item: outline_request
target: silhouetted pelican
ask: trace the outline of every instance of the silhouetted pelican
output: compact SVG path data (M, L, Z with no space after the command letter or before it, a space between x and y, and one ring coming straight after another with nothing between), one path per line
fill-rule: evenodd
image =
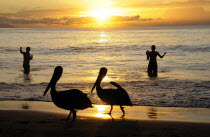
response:
M92 103L89 98L88 98L86 94L85 94L81 91L77 89L75 89L64 91L57 92L55 87L57 82L60 78L62 74L63 70L64 69L60 66L57 66L54 71L54 73L49 84L48 85L43 95L44 96L48 91L51 87L51 96L52 100L56 106L67 110L70 110L70 112L66 120L68 120L71 115L72 112L73 114L73 120L75 120L76 116L76 110L74 109L81 109L79 110L85 109L91 107L92 107Z
M124 107L121 106L132 106L131 100L130 99L127 93L121 86L114 82L109 82L116 87L118 88L116 89L103 89L100 85L101 82L106 75L107 73L107 69L104 67L103 66L100 70L98 77L91 91L91 94L96 86L96 88L97 94L100 99L111 106L110 112L107 114L111 114L112 108L113 110L113 105L118 105L120 106L122 113L123 111L123 117L125 113Z

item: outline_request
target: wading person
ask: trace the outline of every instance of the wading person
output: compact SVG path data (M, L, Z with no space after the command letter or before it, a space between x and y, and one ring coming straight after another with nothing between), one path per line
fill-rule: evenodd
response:
M20 53L24 54L23 55L23 64L24 72L25 74L29 74L30 70L30 60L32 60L33 56L34 55L30 54L30 47L28 47L26 48L26 52L24 52L22 51L22 47L20 47Z
M156 47L155 45L152 45L151 48L152 51L148 51L148 50L146 51L147 59L148 61L149 59L148 69L147 71L149 76L155 76L156 78L158 71L157 59L156 61L156 59L158 55L161 59L162 58L165 56L166 52L161 56L159 53L160 52L155 51Z

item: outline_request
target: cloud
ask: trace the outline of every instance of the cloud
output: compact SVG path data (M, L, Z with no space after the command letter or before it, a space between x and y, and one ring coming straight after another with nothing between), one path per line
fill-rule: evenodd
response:
M7 24L0 24L0 28L13 28L14 26Z
M128 21L139 21L140 20L140 16L138 15L134 16L112 16L110 20L113 21L119 22Z
M126 9L127 8L132 8L137 10L141 13L143 13L140 15L147 17L152 17L150 21L145 25L150 25L151 23L154 25L195 25L210 24L210 0L188 0L186 1L171 1L154 3L138 4L138 3L134 5L128 5L124 5ZM161 20L154 20L154 18L161 18Z
M32 19L36 18L53 17L59 17L72 15L76 15L83 11L82 9L70 8L66 8L62 9L47 9L31 10L21 10L17 12L11 13L0 13L0 16L4 17L17 18L25 18Z
M0 17L0 24L4 24L17 25L23 25L21 26L28 25L35 25L39 24L46 25L62 25L66 26L71 25L78 25L91 24L95 24L97 23L97 19L93 17L87 16L86 17L72 16L66 17L68 16L64 17L56 18L48 17L46 18L32 19L16 18L12 17ZM151 18L149 18L141 19L139 15L135 15L137 16L112 16L109 21L110 24L115 23L132 22L148 21L155 20Z
M64 25L77 24L86 23L90 20L91 20L90 18L82 17L66 17L58 18L54 18L48 17L50 18L33 19L24 19L14 18L0 17L0 22L8 24L55 24Z
M13 13L0 13L0 24L5 24L12 25L20 27L29 26L29 27L33 26L42 25L46 26L49 25L53 25L53 27L56 25L63 25L63 27L67 27L73 25L95 24L99 21L95 18L90 16L79 16L76 14L82 14L80 13L84 11L81 9L76 9L70 8L72 9L55 9L35 10L23 10ZM117 23L137 21L148 21L153 19L140 19L140 18L139 14L135 16L111 16L108 24Z
M137 22L148 21L159 20L162 18L140 18L140 15L135 15L137 16L112 16L110 20L116 22L133 22L131 21L135 22L133 21Z

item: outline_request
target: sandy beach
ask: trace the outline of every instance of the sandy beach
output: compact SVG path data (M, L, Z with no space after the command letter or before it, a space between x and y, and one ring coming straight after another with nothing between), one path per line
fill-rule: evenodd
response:
M2 137L31 137L29 136L43 137L47 136L54 137L71 137L75 136L88 137L107 137L105 136L124 137L132 136L141 137L208 137L210 133L210 124L208 123L179 122L165 121L144 120L112 119L113 118L106 119L96 118L84 116L78 116L75 122L70 121L66 121L60 120L66 117L66 114L61 114L49 112L43 112L28 110L0 110L0 133Z
M40 137L71 137L77 136L84 137L126 137L130 136L143 137L205 137L209 136L210 132L210 124L208 116L208 109L201 109L179 108L161 108L155 107L150 111L146 112L150 107L137 106L131 107L126 107L127 113L122 119L121 114L119 108L115 105L112 117L108 115L102 114L110 108L104 105L100 106L95 105L93 109L89 109L78 111L78 115L75 121L68 120L70 121L61 120L66 118L68 114L68 111L57 108L52 102L22 101L0 101L0 133L2 137L29 137L33 136ZM156 108L157 112L153 113Z

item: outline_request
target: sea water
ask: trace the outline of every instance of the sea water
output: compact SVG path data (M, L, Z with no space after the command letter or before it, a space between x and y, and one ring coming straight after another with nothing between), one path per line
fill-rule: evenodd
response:
M52 101L49 92L46 97L43 97L43 93L52 76L55 66L62 66L64 70L62 76L57 85L57 90L79 89L88 95L95 104L105 104L97 97L96 90L91 95L90 91L97 77L100 68L105 66L108 70L107 77L103 80L102 85L105 88L116 88L108 83L113 81L121 85L128 93L134 105L159 106L192 107L199 107L210 108L210 25L196 26L147 27L107 29L81 29L59 28L0 28L0 100L13 100ZM151 45L156 45L156 49L161 55L165 52L168 52L163 59L158 58L158 77L151 78L147 74L148 61L145 54L147 50L151 50ZM24 51L27 46L31 47L31 54L33 54L33 58L30 63L31 67L31 71L29 75L24 74L22 66L23 62L23 57L19 50L22 46Z

